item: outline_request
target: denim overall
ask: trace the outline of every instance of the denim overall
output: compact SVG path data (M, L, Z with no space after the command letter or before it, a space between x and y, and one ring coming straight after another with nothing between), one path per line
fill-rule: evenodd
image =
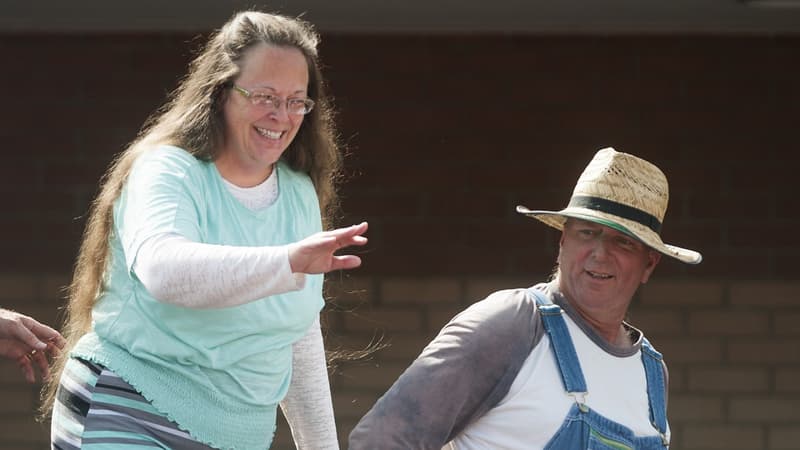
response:
M585 403L587 388L576 352L560 307L544 299L540 293L530 290L536 299L544 327L549 337L565 389L570 396L574 397L575 402L560 428L543 450L565 450L584 449L588 450L667 449L670 444L666 435L667 426L665 396L665 380L661 361L663 357L643 338L641 352L646 376L650 415L650 420L660 436L636 437L628 427L608 419L589 408Z

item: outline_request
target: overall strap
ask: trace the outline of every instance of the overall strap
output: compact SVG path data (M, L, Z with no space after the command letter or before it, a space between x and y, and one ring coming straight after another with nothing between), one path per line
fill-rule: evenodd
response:
M669 444L666 434L667 427L666 410L666 386L663 367L662 356L649 342L646 338L642 339L641 353L646 375L650 414L650 419L652 424L658 431L665 445Z
M573 396L580 407L584 409L585 397L587 390L586 384L576 351L563 316L563 310L557 305L552 303L543 296L543 294L533 289L528 289L535 299L545 329L550 339L551 347L555 356L564 386L569 395Z

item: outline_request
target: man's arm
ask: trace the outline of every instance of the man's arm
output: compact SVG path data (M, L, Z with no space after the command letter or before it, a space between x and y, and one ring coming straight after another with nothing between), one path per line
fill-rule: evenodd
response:
M471 422L480 417L497 404L507 393L525 359L533 347L536 330L533 302L528 299L524 290L508 290L495 293L456 316L423 351L387 392L361 420L350 435L349 446L350 450L440 449Z

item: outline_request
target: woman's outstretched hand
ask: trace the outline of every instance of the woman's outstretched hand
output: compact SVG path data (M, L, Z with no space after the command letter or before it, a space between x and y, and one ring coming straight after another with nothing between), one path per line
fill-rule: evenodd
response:
M297 273L314 274L325 273L337 270L354 268L360 266L362 260L356 255L334 255L339 249L351 246L364 246L367 242L367 238L362 235L367 231L368 223L363 222L358 225L317 233L289 246L289 260L292 272Z

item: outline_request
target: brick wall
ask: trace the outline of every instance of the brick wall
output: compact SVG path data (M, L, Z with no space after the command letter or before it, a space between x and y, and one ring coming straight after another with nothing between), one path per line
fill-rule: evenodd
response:
M513 205L558 209L566 203L575 179L596 149L609 145L647 158L662 167L670 179L672 194L663 239L703 251L706 260L695 268L664 260L634 303L630 317L666 355L671 375L670 418L674 432L673 449L797 449L800 425L798 378L800 374L800 283L795 273L800 205L793 179L799 106L800 38L744 36L639 37L497 36L325 36L321 53L339 110L342 139L349 147L347 183L343 187L343 223L368 219L371 225L362 270L329 277L328 294L336 303L325 316L332 347L361 348L378 337L391 345L365 361L340 364L332 376L339 427L343 436L453 314L497 288L529 285L550 273L558 235L537 222L514 215ZM4 238L0 242L0 303L54 324L82 230L82 217L111 156L133 138L140 124L177 82L197 41L185 35L4 35L0 40L4 64L0 75L4 104L0 111L0 137L5 144L0 190L8 202L0 222ZM10 364L0 362L0 449L42 449L48 433L29 419L37 396ZM281 426L275 448L288 448L288 431Z

